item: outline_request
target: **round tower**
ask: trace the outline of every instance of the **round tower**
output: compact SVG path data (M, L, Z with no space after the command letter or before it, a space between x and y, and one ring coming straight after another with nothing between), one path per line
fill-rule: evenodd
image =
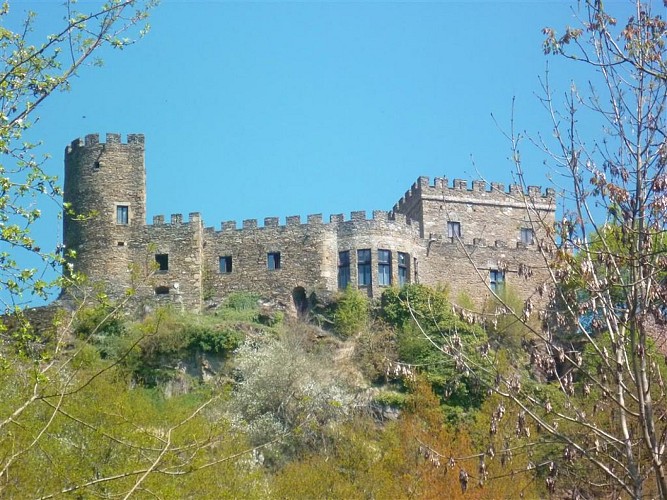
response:
M107 284L107 290L114 295L121 294L130 284L129 266L134 237L145 225L145 211L146 199L144 153L144 136L140 134L128 134L126 143L122 143L120 134L106 134L106 143L101 143L97 134L89 134L84 140L76 139L65 149L64 194L65 210L63 228L63 240L66 250L73 250L77 255L69 261L76 272L85 274L91 284L102 283Z

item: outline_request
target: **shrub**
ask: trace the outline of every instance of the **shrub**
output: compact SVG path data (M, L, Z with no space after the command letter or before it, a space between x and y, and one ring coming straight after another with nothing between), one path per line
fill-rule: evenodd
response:
M359 290L348 285L348 288L341 294L336 302L334 317L334 330L340 335L344 337L348 337L360 331L364 325L368 323L369 309L368 298Z

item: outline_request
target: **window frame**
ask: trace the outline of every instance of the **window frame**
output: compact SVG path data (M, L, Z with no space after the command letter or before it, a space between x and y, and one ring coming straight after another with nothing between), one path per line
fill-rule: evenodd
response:
M358 273L357 280L358 286L363 287L372 285L372 259L371 248L367 249L357 249L357 269Z
M399 286L403 286L410 282L410 255L405 252L397 252L398 256L398 278Z
M378 269L378 282L379 286L391 286L392 282L392 261L392 254L391 250L385 249L377 249Z
M338 287L341 291L345 289L350 285L351 281L350 268L350 250L338 251Z
M115 221L116 225L122 226L126 226L130 224L130 205L126 203L116 203L115 206L116 211L115 216Z
M489 269L489 285L492 291L497 294L503 290L506 282L505 277L505 272L501 270L497 269Z
M453 237L461 238L462 234L461 227L461 222L459 221L447 221L447 234L449 238L455 238Z
M267 252L267 269L271 271L277 270L281 270L281 252Z
M223 256L219 256L218 261L218 268L219 274L228 274L232 273L233 267L233 259L231 255L227 255ZM223 269L223 261L225 265Z
M520 230L520 240L522 244L529 245L533 245L535 240L535 233L533 229L528 227L522 227Z

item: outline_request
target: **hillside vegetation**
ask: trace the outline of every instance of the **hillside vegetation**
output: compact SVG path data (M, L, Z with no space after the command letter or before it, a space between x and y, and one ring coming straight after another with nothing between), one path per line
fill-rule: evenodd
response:
M553 384L530 369L525 349L530 334L515 323L501 320L495 326L475 324L454 313L447 292L415 285L385 291L381 303L370 303L358 290L348 289L330 308L297 321L258 304L258 296L233 294L224 304L204 315L191 315L168 309L156 310L140 321L127 318L107 302L76 314L67 345L55 346L37 335L8 344L3 358L16 361L3 364L0 371L0 417L10 431L0 435L0 453L6 457L0 490L4 497L48 497L69 492L89 497L134 494L163 497L260 498L493 498L542 497L547 491L549 454L559 456L563 448L540 446L517 408L506 407L489 390L494 381L471 373L454 357L446 355L448 342L455 338L473 358L495 357L537 392L559 392ZM39 372L46 363L58 368Z

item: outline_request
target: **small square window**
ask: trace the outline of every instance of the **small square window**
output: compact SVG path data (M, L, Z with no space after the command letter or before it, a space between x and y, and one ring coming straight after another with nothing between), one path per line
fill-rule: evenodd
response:
M455 238L460 238L461 236L461 224L460 222L448 221L447 224L447 233L448 237L452 238L457 237Z
M521 242L526 245L532 245L534 242L534 232L532 228L521 228L520 232Z
M504 271L499 270L495 270L491 269L490 272L490 287L493 292L498 293L502 291L504 287L505 281L505 275Z
M158 267L157 271L168 271L169 267L168 266L168 254L156 254L155 257L155 263L156 261Z
M219 272L224 274L233 272L232 271L232 257L230 256L223 256L219 257Z
M129 225L129 206L125 205L116 205L116 223L120 225Z
M281 268L281 257L280 252L271 252L267 254L267 266L269 270L277 270Z

